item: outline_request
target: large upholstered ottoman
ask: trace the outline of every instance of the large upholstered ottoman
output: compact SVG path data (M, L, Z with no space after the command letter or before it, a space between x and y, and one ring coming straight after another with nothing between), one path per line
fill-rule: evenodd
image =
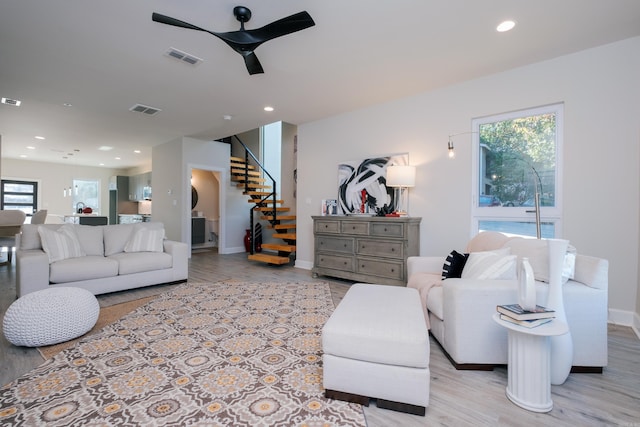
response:
M51 287L51 288L30 293L23 296L12 303L7 310L3 322L3 332L8 341L17 346L37 347L51 345L70 340L80 336L91 330L96 323L99 315L100 307L96 297L90 292L84 289L71 287Z
M428 334L417 290L403 287L366 284L353 284L323 328L322 334L323 358L323 383L326 397L358 403L368 406L370 398L376 398L378 407L423 415L429 402L430 373L429 368L430 347Z

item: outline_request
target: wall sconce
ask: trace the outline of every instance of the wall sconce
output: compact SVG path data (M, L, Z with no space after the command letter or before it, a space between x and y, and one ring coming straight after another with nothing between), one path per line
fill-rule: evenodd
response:
M532 171L537 179L537 185L535 185L535 191L534 202L535 206L533 211L526 211L530 213L535 213L536 235L537 239L541 239L541 226L540 195L542 191L542 185L540 176L534 166L520 156L514 156L514 158L525 163ZM449 159L455 159L455 154L452 138L459 135L474 134L478 134L478 132L464 132L460 133L449 135L448 142L448 155Z
M399 188L400 193L398 199L397 209L395 213L401 216L408 216L408 193L407 188L415 186L415 174L416 170L415 166L401 165L392 165L386 168L386 185L389 187L394 187Z

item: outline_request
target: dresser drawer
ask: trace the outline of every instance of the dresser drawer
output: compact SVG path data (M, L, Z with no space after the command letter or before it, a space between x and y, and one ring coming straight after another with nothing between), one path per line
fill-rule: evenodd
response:
M354 238L344 238L329 236L316 236L316 250L319 251L342 252L343 253L354 254Z
M404 255L404 241L387 241L367 239L358 239L357 244L356 253L360 255L377 256L382 257L403 259Z
M315 233L323 233L340 234L340 220L316 220L314 229Z
M354 271L354 257L334 255L324 254L316 254L315 267L320 268L325 268L351 272Z
M403 223L372 223L370 226L370 236L383 237L403 238L405 233L404 232L405 228Z
M374 259L358 258L356 261L356 272L362 274L399 280L403 280L404 276L404 263L401 261L383 261L379 259Z
M341 224L341 232L345 234L368 235L369 233L369 222L349 221L343 221Z

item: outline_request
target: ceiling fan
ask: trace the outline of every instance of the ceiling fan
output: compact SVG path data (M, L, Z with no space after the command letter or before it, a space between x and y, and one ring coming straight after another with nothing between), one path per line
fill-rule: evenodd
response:
M251 12L249 8L242 6L236 6L233 10L234 15L241 25L240 30L220 33L207 30L177 19L157 13L152 14L153 21L174 26L206 32L222 40L243 57L248 71L250 75L265 73L254 51L258 46L267 41L314 26L315 23L309 14L305 11L297 13L273 22L257 29L245 30L244 25L251 17Z

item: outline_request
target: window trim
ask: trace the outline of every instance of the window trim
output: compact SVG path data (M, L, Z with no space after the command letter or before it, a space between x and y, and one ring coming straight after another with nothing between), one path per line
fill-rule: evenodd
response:
M556 149L555 184L555 206L551 207L547 206L541 207L541 223L553 223L555 237L562 236L563 214L563 149L564 123L563 119L564 103L557 103L544 106L530 108L472 119L472 140L471 171L472 175L471 204L471 222L470 226L471 236L475 236L479 231L479 222L484 221L518 221L535 222L535 214L526 212L531 207L509 207L506 212L504 207L479 207L480 187L480 125L490 123L523 117L554 113L556 117L555 145Z

